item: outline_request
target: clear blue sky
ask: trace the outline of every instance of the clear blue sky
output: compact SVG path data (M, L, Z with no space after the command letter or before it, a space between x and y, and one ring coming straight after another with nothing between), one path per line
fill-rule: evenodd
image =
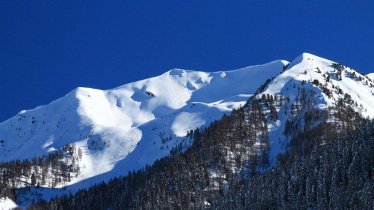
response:
M304 51L342 62L364 73L374 72L374 1L335 0L305 1L296 0L220 1L185 1L179 0L143 1L139 0L127 1L32 0L1 0L0 8L0 122L24 109L30 109L62 96L77 86L84 86L105 89L159 74L174 67L210 71L233 69L245 66L263 63L278 59L291 60Z

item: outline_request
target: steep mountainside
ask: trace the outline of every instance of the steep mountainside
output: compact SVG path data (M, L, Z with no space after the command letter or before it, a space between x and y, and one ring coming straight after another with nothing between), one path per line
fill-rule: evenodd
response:
M287 63L286 61L275 61L268 64L244 68L238 70L212 73L174 69L156 77L128 84L109 90L100 90L88 88L77 88L65 96L47 105L38 107L32 110L22 111L14 117L0 124L0 162L38 157L63 148L69 145L74 146L74 150L80 150L81 156L79 160L79 176L75 177L68 183L59 183L57 187L71 184L112 170L117 165L116 169L110 176L114 176L123 174L130 170L141 168L159 158L169 154L171 148L182 141L190 130L206 125L215 120L219 119L223 113L228 113L234 108L243 105L251 94L255 92L257 88L267 80L279 74ZM191 143L187 141L183 143L187 146Z
M261 86L242 108L236 109L229 115L224 116L205 129L195 129L190 136L194 141L186 151L178 147L171 151L171 155L161 159L151 166L123 177L82 190L75 194L54 199L50 203L41 202L31 207L35 209L64 208L90 209L97 207L104 209L291 209L321 209L338 208L367 209L372 207L374 198L374 166L373 155L374 148L373 133L374 123L364 117L372 117L371 107L363 107L372 103L372 84L370 80L357 72L340 64L308 54L303 54L296 59L279 75L271 81Z
M302 129L303 124L305 124L305 112L315 108L319 110L328 110L330 114L339 110L336 108L339 104L343 104L358 112L364 117L374 118L374 82L370 77L365 76L354 70L341 64L326 59L307 53L303 53L288 65L287 69L270 82L266 88L256 97L261 99L272 97L280 99L287 99L285 103L275 105L278 115L277 120L272 120L268 121L269 125L270 150L270 156L272 164L274 164L279 153L284 151L284 146L289 143L289 136L285 135L285 128L288 122L298 120L299 125L298 129ZM335 121L332 117L329 121Z
M331 107L338 101L341 99L349 100L352 102L351 106L365 117L374 117L374 83L370 77L371 76L365 76L350 68L332 61L306 53L304 53L298 57L289 65L287 70L271 82L264 94L283 95L290 96L292 101L297 95L294 87L300 87L304 81L304 83L308 81L314 85L313 89L321 101L320 103Z
M102 186L110 195L113 190L118 190L117 202L131 208L147 208L155 202L166 199L165 208L178 204L184 208L200 207L219 204L214 199L221 197L235 183L235 177L244 182L251 176L258 173L268 173L270 169L278 167L278 163L289 164L292 156L306 156L320 146L327 145L356 128L361 120L374 117L374 84L370 74L366 76L344 65L304 52L291 62L279 61L232 71L209 73L174 69L160 76L128 84L114 89L104 91L80 87L48 105L21 112L16 116L0 124L0 162L10 162L2 165L4 182L0 184L9 185L11 177L17 177L18 181L10 186L17 187L38 185L46 188L18 193L18 203L24 205L35 199L36 193L48 201L52 196L76 191L144 167L165 156L153 166ZM187 202L178 199L192 199L197 192L201 199ZM114 207L96 199L93 194L92 198L106 208ZM35 157L31 163L13 161ZM80 191L79 197L91 196L85 191ZM48 189L64 186L68 186L62 190ZM118 181L123 188L115 188ZM186 193L174 195L178 190ZM92 188L94 193L101 185ZM143 203L145 198L150 203Z

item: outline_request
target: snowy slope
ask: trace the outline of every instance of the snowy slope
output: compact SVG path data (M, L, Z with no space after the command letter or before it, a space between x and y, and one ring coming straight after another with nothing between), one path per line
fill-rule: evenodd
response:
M12 209L17 207L17 205L10 199L6 197L7 198L0 198L0 210L7 210Z
M370 79L350 68L342 65L338 67L334 66L335 62L307 53L303 53L290 63L286 70L279 75L270 82L267 87L260 95L267 94L290 98L290 104L295 103L296 98L301 88L305 88L309 91L313 91L315 94L314 98L317 104L320 109L333 108L340 99L345 99L347 93L352 101L351 107L360 113L365 117L374 118L374 84ZM292 118L291 113L285 114L284 109L286 107L282 107L278 110L279 120L269 125L270 149L270 159L272 166L276 161L277 155L285 150L288 141L283 132L286 121ZM338 74L337 68L340 68L341 72ZM325 94L329 92L331 94Z
M372 80L374 80L374 73L370 73L365 76L367 76Z
M62 148L68 144L73 144L84 152L79 164L81 173L70 182L66 183L67 187L64 192L62 183L55 189L44 188L36 190L47 200L53 196L87 187L95 183L125 174L129 171L141 168L168 154L173 147L180 146L187 149L192 140L187 135L190 130L208 125L213 121L221 118L224 113L228 113L234 108L244 105L248 99L268 79L273 78L256 98L266 94L288 98L290 104L294 103L301 88L305 88L314 92L317 105L320 109L333 108L340 99L347 101L347 96L351 102L350 106L364 116L374 118L374 74L363 75L352 69L323 58L304 52L290 63L281 60L262 65L249 67L231 71L207 72L173 69L159 76L131 83L109 90L101 90L89 88L77 88L61 98L32 110L23 111L6 121L0 124L0 162L41 156ZM294 116L285 112L286 107L279 106L277 110L279 118L275 121L269 121L270 157L271 166L275 164L277 155L285 150L288 142L288 137L284 135L285 122ZM29 195L25 195L20 203L26 204Z
M287 70L273 80L264 92L265 94L282 95L288 96L292 99L297 95L295 87L300 87L302 80L312 82L316 80L333 93L330 98L324 93L320 91L321 105L330 106L334 106L337 100L344 97L343 93L347 93L351 95L353 101L357 102L358 106L353 106L353 108L360 112L364 117L374 117L374 82L371 81L363 75L348 67L342 66L341 79L336 78L337 70L331 66L336 62L334 62L308 53L304 53L299 56L289 65ZM338 87L342 90L341 94L337 93ZM365 108L363 110L359 110L360 104ZM331 79L327 79L328 76Z
M89 88L77 88L63 97L54 101L47 105L38 107L32 110L22 111L15 116L4 122L0 123L0 162L6 161L36 157L61 148L68 144L73 144L83 151L83 157L79 164L81 173L68 184L73 184L94 176L113 170L113 173L106 173L109 177L126 174L127 171L140 168L169 153L172 147L183 141L184 145L188 146L188 140L185 136L189 130L209 124L234 108L244 104L250 95L254 93L261 84L280 73L288 62L284 61L275 61L270 63L231 71L211 73L178 69L174 69L156 77L128 84L109 90L101 90Z

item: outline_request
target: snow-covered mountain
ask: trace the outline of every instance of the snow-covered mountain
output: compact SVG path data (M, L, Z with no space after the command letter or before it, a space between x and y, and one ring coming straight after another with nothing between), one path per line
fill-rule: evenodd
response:
M0 124L0 162L41 156L53 151L58 150L69 144L73 144L82 151L82 157L79 163L80 169L80 175L67 184L69 185L106 172L113 171L109 176L122 175L151 163L157 159L169 154L171 149L181 142L187 147L190 143L190 138L185 137L190 130L207 125L211 122L220 118L224 113L228 113L234 108L243 105L262 83L280 73L288 62L284 61L275 61L267 64L243 68L238 70L209 73L205 72L174 69L156 77L128 84L109 90L101 90L89 88L77 88L61 98L54 101L47 105L38 107L32 110L22 111L15 116Z
M354 70L341 64L307 53L303 53L292 61L282 73L272 80L262 92L257 95L258 99L265 95L271 95L280 98L287 98L289 102L285 105L277 107L278 116L278 120L269 122L270 153L269 153L271 165L275 164L277 155L285 151L288 143L288 137L284 134L286 122L295 118L295 114L285 111L292 110L292 106L304 109L308 106L304 104L300 104L300 92L305 91L313 94L313 103L316 108L323 110L331 109L333 113L336 106L339 102L343 102L354 110L358 112L364 117L374 118L374 80L370 78L372 74L365 76ZM300 118L305 118L302 113ZM301 124L306 119L301 119ZM300 110L304 112L307 110Z
M269 96L288 101L275 107L277 119L268 120L268 133L270 146L269 153L270 167L276 163L276 157L287 149L289 138L284 132L287 122L295 118L295 114L286 110L293 110L293 106L301 108L307 106L300 104L300 92L305 90L313 94L314 106L322 110L334 110L338 103L344 103L365 117L374 118L374 74L363 75L356 71L341 64L307 53L303 53L291 62L280 60L265 64L231 71L207 72L174 69L156 77L139 81L108 90L100 90L88 88L77 88L63 97L47 105L24 111L4 122L0 123L0 162L39 157L71 145L83 152L79 162L80 173L68 182L62 182L57 185L58 189L67 185L68 190L76 190L113 177L127 174L127 172L141 168L170 153L171 149L177 146L189 147L191 143L190 131L196 128L207 126L235 108L245 105L248 99L255 94L256 99ZM52 190L42 194L47 199L54 195ZM270 112L269 108L264 108L265 116L269 119ZM301 111L298 116L305 117Z
M355 110L360 112L364 117L374 117L374 83L372 78L373 74L363 75L356 71L350 68L329 60L308 53L304 53L292 61L285 72L275 78L269 85L264 94L283 95L289 96L291 100L296 96L294 87L301 87L303 81L315 84L312 88L316 90L318 94L317 97L321 98L321 104L332 107L340 99L344 98L345 94L349 94L350 99L355 103L351 105Z

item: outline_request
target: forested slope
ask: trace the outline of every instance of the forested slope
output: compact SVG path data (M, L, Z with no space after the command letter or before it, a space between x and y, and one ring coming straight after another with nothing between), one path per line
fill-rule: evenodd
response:
M367 208L373 205L373 179L374 161L374 122L359 117L361 116L342 103L337 106L339 112L331 110L307 109L294 110L294 121L289 121L285 133L290 139L287 152L282 154L274 168L269 168L268 155L268 136L267 129L268 121L278 116L269 110L278 105L287 107L287 98L277 98L264 96L250 99L245 107L233 111L231 115L225 116L205 129L191 132L190 137L195 139L193 145L184 152L175 147L171 155L160 160L150 167L131 173L126 177L114 179L106 183L99 184L87 190L81 190L77 194L55 199L48 203L41 201L29 209L197 209L209 208L218 209L261 209L276 208L280 209L319 208ZM308 92L299 91L306 96L300 98L301 105L306 103ZM304 116L301 122L299 116Z

